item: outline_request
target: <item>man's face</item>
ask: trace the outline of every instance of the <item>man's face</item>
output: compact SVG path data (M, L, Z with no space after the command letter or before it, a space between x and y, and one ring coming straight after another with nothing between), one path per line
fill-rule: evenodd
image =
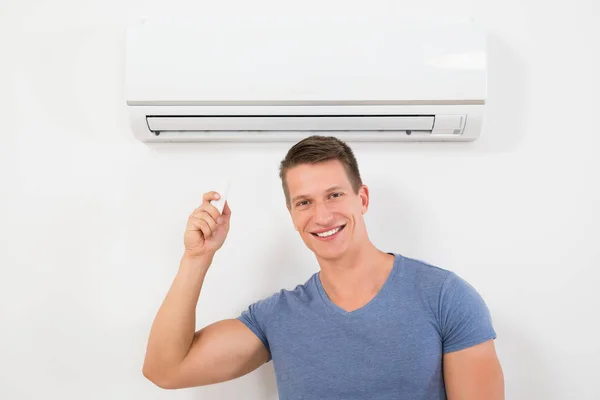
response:
M363 185L359 190L358 194L355 194L342 163L337 160L332 160L316 164L301 164L287 171L286 178L290 201L289 209L295 227L299 232L304 242L318 257L326 259L335 259L343 256L345 252L366 238L366 231L363 216L368 207L368 188Z

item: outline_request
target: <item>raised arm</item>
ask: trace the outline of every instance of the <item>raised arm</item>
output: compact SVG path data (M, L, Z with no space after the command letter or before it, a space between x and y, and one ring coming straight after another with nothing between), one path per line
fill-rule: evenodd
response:
M175 278L155 318L150 333L143 368L144 376L161 388L172 389L206 385L229 380L245 375L269 360L269 352L255 334L240 321L233 319L221 320L195 332L195 323L196 307L206 274L212 262L214 254L222 245L228 233L231 211L226 203L222 215L210 202L217 193L211 192L204 195L202 205L189 216L184 237L185 251Z

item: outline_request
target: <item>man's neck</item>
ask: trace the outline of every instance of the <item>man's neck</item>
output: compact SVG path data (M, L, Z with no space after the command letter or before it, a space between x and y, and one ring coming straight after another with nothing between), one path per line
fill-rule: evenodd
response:
M392 269L394 256L381 251L370 244L354 252L347 254L341 259L331 260L319 259L320 269L319 277L324 288L328 295L334 302L345 303L349 304L355 302L354 306L359 306L374 297L384 283Z

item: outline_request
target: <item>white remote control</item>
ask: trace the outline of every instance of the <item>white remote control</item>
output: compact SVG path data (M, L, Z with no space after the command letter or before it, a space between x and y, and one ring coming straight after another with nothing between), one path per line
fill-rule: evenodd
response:
M220 214L222 214L225 203L226 202L229 189L230 185L230 181L225 181L221 186L216 192L219 193L220 197L218 200L211 200L211 204L216 207Z

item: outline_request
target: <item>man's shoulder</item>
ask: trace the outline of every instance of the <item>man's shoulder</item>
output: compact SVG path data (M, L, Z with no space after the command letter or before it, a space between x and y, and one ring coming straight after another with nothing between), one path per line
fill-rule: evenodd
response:
M272 310L284 306L290 306L291 303L299 302L307 302L313 297L316 290L315 285L316 273L313 273L303 284L298 284L292 288L282 288L262 298L256 302L256 306Z
M402 271L405 276L405 279L411 279L419 282L420 283L427 283L440 285L444 283L448 277L456 274L452 271L427 261L417 258L405 256L401 256L401 267Z
M404 257L403 263L404 277L404 283L421 294L429 295L430 299L440 302L449 306L454 305L460 301L466 301L469 299L474 302L481 301L481 297L475 288L464 278L454 271L436 265L416 258L410 258Z

